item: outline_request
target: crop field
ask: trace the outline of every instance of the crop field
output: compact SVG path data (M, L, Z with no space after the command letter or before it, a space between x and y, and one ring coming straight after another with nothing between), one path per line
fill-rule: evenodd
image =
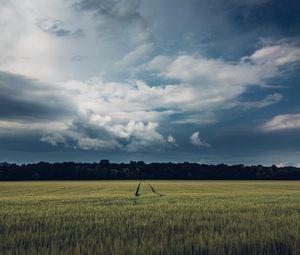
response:
M0 255L17 254L105 254L151 254L155 255L162 254L255 254L259 255L266 254L300 254L300 182L292 181L149 181L141 183L138 196L134 196L139 181L56 181L54 182L0 182Z

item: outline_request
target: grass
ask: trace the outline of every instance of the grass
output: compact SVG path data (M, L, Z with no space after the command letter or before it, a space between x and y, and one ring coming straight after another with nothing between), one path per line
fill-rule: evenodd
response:
M164 196L155 195L147 183L142 183L139 190L139 196L134 196L139 181L110 181L58 182L0 182L0 254L99 254L154 254L217 254L273 254L300 254L300 182L274 181L149 181L155 190Z

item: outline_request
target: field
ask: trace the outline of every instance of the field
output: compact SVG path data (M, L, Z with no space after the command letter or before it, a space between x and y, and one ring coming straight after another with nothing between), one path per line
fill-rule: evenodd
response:
M300 182L274 181L150 181L142 184L138 198L134 196L138 181L106 181L58 182L0 182L0 254L43 254L140 254L173 254L273 254L300 254ZM147 183L151 184L162 196L153 193Z

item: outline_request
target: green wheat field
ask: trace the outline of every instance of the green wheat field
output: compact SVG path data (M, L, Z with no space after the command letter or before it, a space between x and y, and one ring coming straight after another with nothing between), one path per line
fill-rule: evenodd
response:
M273 254L300 254L300 182L294 181L148 181L141 184L139 192L140 196L134 196L139 181L55 181L51 182L0 182L0 255L15 254L105 254L154 254L218 254ZM154 194L148 184L152 185L155 190L164 196Z

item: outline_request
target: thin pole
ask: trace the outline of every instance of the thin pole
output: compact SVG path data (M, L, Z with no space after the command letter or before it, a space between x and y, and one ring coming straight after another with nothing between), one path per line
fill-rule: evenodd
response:
M140 195L139 192L140 186L142 181L140 181L137 187L135 192L135 196L139 196Z
M154 193L160 196L163 196L163 194L157 192L154 188L149 182L148 184L149 186L153 193Z

